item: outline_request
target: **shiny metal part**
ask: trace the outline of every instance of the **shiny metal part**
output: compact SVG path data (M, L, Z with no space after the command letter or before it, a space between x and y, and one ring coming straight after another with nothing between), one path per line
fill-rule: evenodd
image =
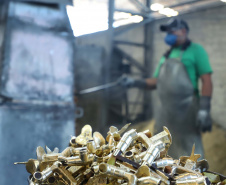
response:
M199 171L188 169L182 166L176 165L172 166L171 176L172 175L178 174L189 173L194 173L201 176L201 173Z
M146 148L148 148L153 144L149 137L143 132L141 132L136 135L138 135L137 140L141 142Z
M183 156L178 159L174 159L167 155L168 150L172 142L171 134L165 126L163 131L156 135L152 136L149 130L137 133L135 129L128 130L121 138L121 134L127 129L130 124L128 124L120 130L112 125L110 128L106 140L103 137L99 132L92 133L92 129L89 125L85 125L82 129L81 133L78 137L72 136L69 143L69 147L65 148L60 154L58 147L52 151L46 145L45 149L39 146L36 150L37 155L37 159L30 159L26 162L19 162L14 164L25 164L27 171L31 174L28 179L29 185L91 185L211 185L213 184L222 185L226 184L226 177L213 172L207 172L208 164L206 160L197 161L200 155L194 153L195 147L194 145L190 156Z
M96 145L96 147L97 149L101 147L101 146L105 144L105 140L103 136L98 132L94 132L93 135L93 139Z
M27 172L30 172L28 173L33 174L39 169L40 161L32 159L29 159L27 163L26 164L26 168Z
M165 143L161 142L163 141L159 141L157 142L153 145L151 145L149 149L147 151L143 159L142 158L143 164L141 165L145 165L148 164L146 165L151 166L154 161L160 154L160 152L164 150L165 148Z
M138 178L145 177L149 177L151 175L150 170L148 166L144 165L145 166L140 166L137 171L136 174L136 175Z
M133 140L137 138L137 133L135 129L131 129L131 130L125 133L121 139L116 147L116 149L114 153L112 154L115 156L120 155L118 154L124 153L133 141Z
M45 149L40 146L38 146L36 150L37 160L42 160L43 155L46 154L45 150L43 150Z
M196 179L200 176L199 175L191 173L185 173L180 175L179 175L174 178L177 180L187 180Z
M197 163L197 160L202 156L199 154L195 154L195 143L192 148L192 151L190 156L183 156L179 158L181 159L179 159L181 164L184 165L186 165L186 162L190 163L190 162L194 161L193 162Z
M115 177L123 178L127 180L128 181L128 185L136 185L137 179L137 178L134 174L126 172L123 170L119 168L112 165L110 165L105 163L101 163L99 167L99 169L101 173L109 175Z
M152 176L161 180L162 183L166 185L170 185L170 180L167 178L169 177L167 177L163 174L159 174L154 171L150 169L151 175L149 176Z
M87 141L92 140L93 140L92 135L92 127L90 125L86 125L82 128L81 133L77 138L76 136L76 143L78 143L80 145L86 145L87 143Z
M90 163L92 163L93 159L94 159L94 155L93 154L89 154L88 157L86 153L81 153L81 155L80 156L68 157L64 157L62 156L58 157L59 162L60 161L64 164L68 165L69 166L79 166L86 165Z
M69 157L74 154L74 147L67 147L66 149L62 151L61 155L65 157Z
M140 153L134 156L134 158L135 162L140 163L141 163L143 158L146 154L146 152L141 152L143 153Z
M87 143L87 148L90 153L96 153L96 145L94 141L95 140L89 140Z
M207 177L203 176L199 177L195 179L183 180L176 180L176 184L179 185L207 185L209 184L208 181Z
M151 177L153 176L148 176L146 177L142 177L138 179L137 184L138 185L160 185L161 184L161 180L159 178Z
M129 123L127 124L119 130L118 129L117 127L113 126L110 127L109 130L106 140L107 141L109 146L114 146L116 142L120 140L121 138L121 134L124 133L131 123Z
M40 183L34 182L35 180L33 178L28 181L29 185L40 185Z
M164 168L166 166L171 166L175 164L175 161L172 159L160 159L162 160L158 160L154 162L154 165L158 168Z
M69 143L70 143L71 146L75 147L77 145L76 141L76 137L74 136L72 136Z
M47 180L47 178L51 176L53 174L54 170L58 169L62 164L61 163L57 161L58 162L56 162L50 167L41 172L37 171L33 174L33 178L35 179L35 182L39 182Z
M172 137L167 127L163 127L163 131L154 136L150 138L152 142L153 143L157 143L155 142L162 141L164 143L170 144L171 146L172 142Z
M121 128L118 132L120 135L126 131L131 124L132 123L129 123L127 124Z

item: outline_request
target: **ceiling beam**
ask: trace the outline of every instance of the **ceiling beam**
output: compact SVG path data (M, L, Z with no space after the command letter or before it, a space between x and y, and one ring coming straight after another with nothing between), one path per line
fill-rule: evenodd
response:
M148 18L146 19L145 19L139 23L133 23L129 25L123 26L123 27L118 29L118 31L116 28L115 35L116 36L117 36L126 32L130 30L138 27L143 26L148 23L152 22L154 19L155 18Z
M138 0L130 0L131 2L138 6L138 9L139 7L142 11L146 12L150 12L150 8L145 5Z
M147 47L149 46L142 43L138 43L126 41L115 40L114 43L115 44L129 45L133 46L142 47Z
M181 2L183 3L173 4L166 7L171 8L173 8L182 6L191 4L200 2L205 1L207 0L189 0L191 1Z
M120 12L129 13L133 15L139 15L145 17L147 17L147 14L142 13L130 10L124 9L115 9L115 11Z

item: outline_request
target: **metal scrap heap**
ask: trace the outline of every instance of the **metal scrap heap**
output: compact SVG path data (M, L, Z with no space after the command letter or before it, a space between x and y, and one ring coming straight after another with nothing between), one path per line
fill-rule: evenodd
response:
M44 185L48 184L55 185L78 185L82 184L91 185L98 184L107 185L116 185L120 184L129 185L205 185L215 184L220 185L226 184L225 176L208 171L208 163L205 159L198 161L201 155L193 153L195 149L194 145L190 156L183 156L178 159L174 159L167 154L169 148L172 143L172 138L168 129L164 127L162 132L153 136L149 130L139 133L134 129L125 132L130 124L127 124L120 130L113 126L110 127L106 139L98 132L92 133L92 127L86 124L82 129L81 133L78 137L72 136L68 147L60 153L58 147L52 151L46 146L46 151L40 146L36 149L37 159L30 159L26 162L20 162L14 164L26 164L26 170L31 174L28 179L30 185Z

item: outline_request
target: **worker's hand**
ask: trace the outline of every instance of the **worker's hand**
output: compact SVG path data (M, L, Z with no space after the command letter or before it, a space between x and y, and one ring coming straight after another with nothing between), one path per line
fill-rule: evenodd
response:
M196 123L197 125L200 130L200 131L204 132L209 131L209 133L212 129L212 120L210 114L210 105L211 97L203 96L200 99L200 108L197 115L197 121Z
M134 87L135 83L135 79L131 77L125 76L123 74L123 76L119 78L119 84L122 86L127 88Z
M119 80L119 83L123 86L129 88L134 87L141 88L145 88L147 86L146 81L145 79L135 79L131 77L126 76L122 76Z

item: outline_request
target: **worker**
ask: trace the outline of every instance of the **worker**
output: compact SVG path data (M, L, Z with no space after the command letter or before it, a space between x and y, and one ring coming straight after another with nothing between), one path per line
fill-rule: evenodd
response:
M211 131L212 123L210 114L212 90L212 83L211 79L212 69L206 52L201 45L193 42L188 38L189 30L189 26L184 20L178 19L170 19L167 23L160 26L160 30L166 33L165 42L171 47L162 57L159 62L152 78L144 79L139 79L137 80L130 77L124 77L122 84L123 86L130 87L146 88L152 90L157 88L157 93L160 99L161 105L157 113L155 128L156 132L162 131L163 126L167 126L172 135L173 143L168 154L176 158L180 156L188 156L191 152L194 143L196 147L195 153L201 154L204 158L204 153L202 143L201 132ZM202 83L201 90L199 94L198 81L200 77Z

